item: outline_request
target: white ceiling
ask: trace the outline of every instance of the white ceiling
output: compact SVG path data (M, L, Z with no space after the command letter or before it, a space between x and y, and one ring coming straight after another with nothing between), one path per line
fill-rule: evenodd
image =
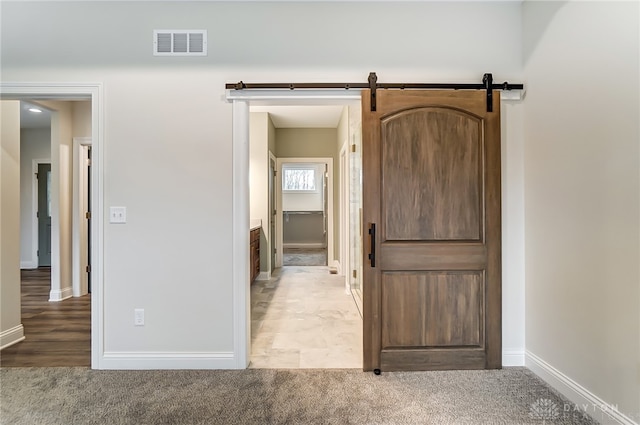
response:
M31 104L22 100L20 103L20 128L23 129L48 128L51 124L51 112L43 107ZM39 109L43 112L37 113L31 112L27 109L34 107Z
M337 128L340 120L344 105L320 105L310 106L304 105L286 106L279 105L275 106L251 106L251 112L268 112L276 128Z

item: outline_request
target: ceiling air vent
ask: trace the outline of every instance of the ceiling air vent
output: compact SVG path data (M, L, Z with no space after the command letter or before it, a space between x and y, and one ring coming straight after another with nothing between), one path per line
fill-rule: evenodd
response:
M207 30L154 30L154 56L207 56Z

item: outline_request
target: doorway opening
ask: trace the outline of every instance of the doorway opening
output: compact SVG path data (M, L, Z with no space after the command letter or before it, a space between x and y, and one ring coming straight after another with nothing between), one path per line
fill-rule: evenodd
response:
M283 104L251 106L250 148L250 220L255 222L257 195L262 182L270 182L269 195L275 198L273 214L276 222L270 222L268 228L274 229L261 250L273 251L270 278L257 279L250 286L250 316L249 367L260 368L362 368L362 323L360 314L349 289L351 282L348 253L343 247L350 244L348 230L341 224L340 217L347 216L350 206L339 182L349 181L337 165L340 154L349 143L350 115L359 115L359 100L350 102L334 102L330 105L300 104L290 109ZM255 173L269 157L269 168L275 167L275 178L270 174L256 178ZM330 114L333 109L334 121L332 125L319 124L322 115ZM306 121L304 125L291 123L297 120ZM266 145L267 149L257 148L254 144ZM266 127L267 137L259 137Z
M100 205L101 181L99 160L91 170L88 163L84 162L84 180L77 186L78 175L73 160L77 159L71 145L73 132L81 126L95 143L94 161L99 158L101 90L101 84L39 84L3 83L0 87L0 100L5 101L25 101L52 111L48 137L50 170L42 168L34 176L32 206L21 209L21 215L26 216L32 232L30 237L20 232L20 238L30 242L25 252L21 252L19 279L2 284L16 286L17 299L3 300L3 307L10 301L12 311L16 311L26 338L17 338L2 347L2 366L89 366L99 369L102 351L102 335L101 280L98 272L93 280L93 296L88 295L89 278L85 288L72 286L72 274L82 274L70 266L73 253L80 252L87 260L82 265L84 272L89 272L89 261L95 265L94 269L101 270L101 215L95 205ZM49 261L40 248L43 233L39 228L51 227L49 267L43 266ZM31 174L32 168L43 162L37 155L30 155L28 168L20 163L20 172ZM82 220L77 223L74 214L82 206ZM92 205L97 213L92 223L88 220ZM37 221L44 215L51 220L49 225ZM38 180L41 188L40 204L38 209ZM25 131L20 131L20 139L24 139ZM49 183L45 186L42 181L44 177ZM77 238L78 228L83 234ZM34 252L30 260L28 251ZM82 126L72 125L82 121ZM91 193L98 195L91 200ZM30 353L38 356L29 357Z
M2 351L2 366L91 366L91 299L88 292L90 230L89 225L90 192L89 187L90 165L88 161L90 136L79 146L79 138L74 138L74 150L69 149L68 128L84 128L90 135L91 121L90 102L83 100L73 101L41 100L20 101L20 136L21 166L20 191L22 195L20 236L21 242L20 283L22 322L27 339ZM71 270L65 264L71 256L73 260Z
M333 234L333 211L329 188L333 188L333 175L332 158L303 158L293 159L279 159L280 178L277 185L279 197L282 201L278 205L278 218L282 223L282 240L283 266L328 266L328 251L329 245L333 246L333 238L329 236Z

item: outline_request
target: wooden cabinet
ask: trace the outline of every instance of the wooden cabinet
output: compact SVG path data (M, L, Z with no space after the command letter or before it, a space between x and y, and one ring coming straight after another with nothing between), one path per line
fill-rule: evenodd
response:
M256 278L260 272L260 228L250 230L250 281L253 282Z

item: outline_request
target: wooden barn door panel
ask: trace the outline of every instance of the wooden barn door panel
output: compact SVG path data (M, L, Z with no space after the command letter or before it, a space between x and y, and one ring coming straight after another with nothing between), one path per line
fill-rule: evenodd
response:
M414 91L386 90L377 92L377 111L370 111L370 93L363 91L363 189L365 236L369 229L374 229L365 243L364 294L364 370L484 369L501 367L500 150L499 96L494 97L493 112L487 112L485 92L479 91ZM375 251L375 263L367 257Z

